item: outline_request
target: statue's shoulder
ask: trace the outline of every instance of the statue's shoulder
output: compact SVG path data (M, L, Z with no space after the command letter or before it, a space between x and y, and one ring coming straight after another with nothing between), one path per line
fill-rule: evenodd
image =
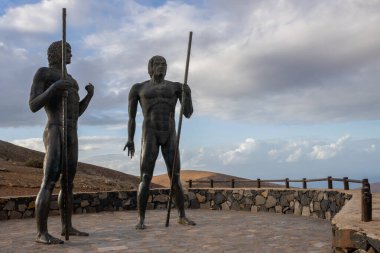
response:
M131 95L134 96L138 96L139 93L140 95L140 91L150 82L148 81L143 81L145 82L137 83L133 84L130 90L130 97Z
M50 71L51 70L47 67L40 67L36 72L35 76L42 76L48 74Z
M167 85L173 86L173 87L177 88L181 88L181 84L182 85L180 82L176 82L165 80Z
M51 71L48 67L42 67L40 68L39 68L36 72L34 76L34 82L40 83L41 82L45 82L49 76Z
M132 85L131 90L139 90L145 87L149 82L149 80L139 83L136 83Z

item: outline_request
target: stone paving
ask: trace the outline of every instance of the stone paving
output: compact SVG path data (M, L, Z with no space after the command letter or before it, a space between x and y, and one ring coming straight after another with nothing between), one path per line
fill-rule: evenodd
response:
M270 213L256 213L241 211L220 211L199 209L195 210L189 209L186 214L197 222L197 226L183 226L176 223L177 213L173 210L169 228L164 227L166 216L166 210L151 210L146 213L147 230L139 231L134 228L137 221L137 211L104 212L91 214L74 215L73 220L77 228L90 233L90 237L70 237L70 240L60 245L42 245L34 242L35 230L35 219L6 220L0 222L0 252L41 252L45 253L54 252L78 253L87 252L211 252L242 252L265 253L331 253L331 226L329 221L316 218ZM52 235L58 235L60 230L60 216L49 217L49 230Z

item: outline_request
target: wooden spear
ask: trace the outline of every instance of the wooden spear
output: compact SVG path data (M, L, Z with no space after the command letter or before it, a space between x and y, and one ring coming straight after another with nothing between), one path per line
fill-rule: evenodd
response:
M184 85L187 84L188 74L189 65L191 48L192 40L192 31L190 31L189 36L187 55L185 73L183 86L182 84L182 96L181 105L178 124L178 131L177 135L175 152L173 162L172 173L171 171L170 187L169 198L167 208L167 213L166 222L165 226L168 227L169 226L169 222L171 209L171 204L173 196L173 180L176 167L179 154L179 145L181 132L183 113L184 109L185 97Z
M63 93L62 101L63 107L62 106L63 114L62 112L63 121L63 125L62 148L62 178L61 182L62 182L61 188L63 196L64 206L64 214L60 214L64 216L65 230L65 239L69 241L69 217L70 213L69 204L69 189L68 184L69 184L68 180L69 176L67 162L67 102L68 92L66 89ZM66 80L66 8L62 8L62 55L62 80Z

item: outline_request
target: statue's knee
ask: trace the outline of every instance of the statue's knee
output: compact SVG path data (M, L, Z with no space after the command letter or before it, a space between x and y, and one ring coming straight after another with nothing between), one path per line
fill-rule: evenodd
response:
M73 190L74 186L75 185L71 182L72 183L69 182L67 186L68 186L69 193L70 192Z
M152 176L148 174L143 174L142 179L142 183L149 184L151 182Z
M43 183L42 187L40 187L46 190L51 191L53 190L55 186L55 182L54 181L50 181L50 180L48 181Z
M177 173L176 172L173 176L172 181L173 184L179 184L180 182L180 175Z

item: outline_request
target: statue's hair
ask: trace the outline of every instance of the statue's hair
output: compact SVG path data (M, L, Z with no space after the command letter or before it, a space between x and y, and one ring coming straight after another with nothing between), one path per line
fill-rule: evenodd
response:
M48 61L50 65L60 63L62 60L62 40L60 41L56 41L52 43L49 47L47 51ZM65 46L71 48L70 44L67 41Z
M166 59L162 56L157 55L155 56L154 56L149 60L148 65L148 72L151 78L153 75L153 65L155 61L159 59L163 59L166 63Z

